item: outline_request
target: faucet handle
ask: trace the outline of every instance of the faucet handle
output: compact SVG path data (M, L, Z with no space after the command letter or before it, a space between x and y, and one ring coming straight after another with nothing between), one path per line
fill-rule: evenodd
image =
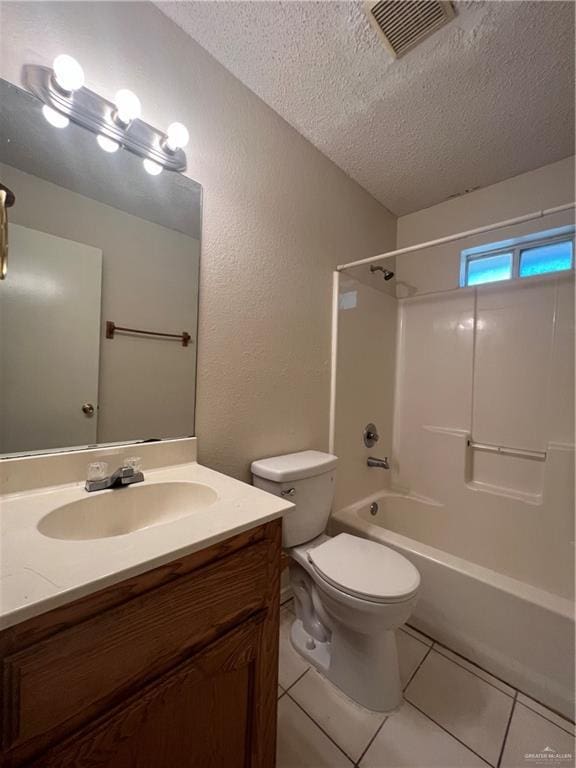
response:
M135 473L142 472L142 458L138 456L133 457L129 457L124 460L123 466L131 468Z
M108 473L108 462L93 462L88 464L87 471L87 481L93 481L102 480L106 478Z

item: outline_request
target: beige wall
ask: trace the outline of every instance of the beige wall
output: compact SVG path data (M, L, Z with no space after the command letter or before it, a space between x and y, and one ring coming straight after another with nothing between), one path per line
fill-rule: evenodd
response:
M2 180L14 191L18 204L11 210L10 220L24 226L102 250L102 291L97 441L102 443L134 439L192 435L194 419L195 356L199 243L193 238L126 213L6 165L0 165ZM187 329L194 341L187 350L176 344L154 339L142 339L126 336L107 341L104 330L106 320L112 320L118 325L157 329ZM52 442L49 447L74 444L69 440L62 443ZM48 446L36 444L33 449L41 449Z
M399 218L397 243L399 248L449 235L539 210L573 202L575 198L574 156L445 202Z
M191 136L188 152L189 174L204 186L196 433L199 440L201 462L246 480L251 459L306 448L328 448L331 272L335 265L395 247L395 220L388 212L150 4L73 2L7 3L1 5L1 75L18 84L23 63L49 64L56 54L66 51L79 59L86 72L88 86L112 99L116 88L129 87L141 97L144 119L162 128L177 118L188 126Z

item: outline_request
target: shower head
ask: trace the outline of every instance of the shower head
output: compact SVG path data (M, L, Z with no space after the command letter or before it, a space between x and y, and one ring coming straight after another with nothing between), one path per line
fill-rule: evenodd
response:
M373 273L380 271L383 273L384 279L386 281L388 281L394 277L395 273L392 271L386 269L380 265L370 265L370 272Z

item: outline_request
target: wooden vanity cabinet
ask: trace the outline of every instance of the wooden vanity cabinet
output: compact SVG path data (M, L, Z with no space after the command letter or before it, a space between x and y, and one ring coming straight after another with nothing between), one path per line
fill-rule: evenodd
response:
M281 522L276 520L7 629L0 634L0 657L2 661L2 767L32 766L40 768L273 768L275 759Z

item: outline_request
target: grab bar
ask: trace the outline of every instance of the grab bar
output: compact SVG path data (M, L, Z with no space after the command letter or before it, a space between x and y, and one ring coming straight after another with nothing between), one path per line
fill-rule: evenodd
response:
M546 452L514 448L493 444L474 442L468 439L467 443L468 447L475 450L515 457L541 461L545 461L547 456Z

